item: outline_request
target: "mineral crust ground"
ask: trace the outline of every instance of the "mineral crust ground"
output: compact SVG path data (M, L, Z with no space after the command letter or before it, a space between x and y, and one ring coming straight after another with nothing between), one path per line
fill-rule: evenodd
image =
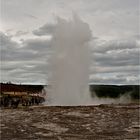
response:
M1 140L136 140L140 139L140 131L139 112L139 108L140 108L139 104L132 103L134 104L112 104L108 105L88 106L42 106L25 108L11 109L0 109L1 117L0 128Z

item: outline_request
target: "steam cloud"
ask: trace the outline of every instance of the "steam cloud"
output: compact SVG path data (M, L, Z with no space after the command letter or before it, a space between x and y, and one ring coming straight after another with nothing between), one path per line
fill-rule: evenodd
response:
M89 87L88 83L89 77L89 56L88 43L91 39L92 35L88 24L83 22L77 15L74 15L72 20L67 21L67 20L61 18L57 18L57 24L52 26L53 29L49 29L48 31L52 34L52 48L53 52L52 56L50 60L50 71L51 75L49 78L49 86L50 84L49 90L47 94L47 99L50 105L82 105L89 104L91 99L89 92Z
M95 93L94 97L89 96L91 95L89 91L89 57L89 41L91 40L92 36L91 31L88 24L83 22L77 15L74 15L72 20L67 21L67 20L61 18L57 18L57 24L53 25L48 25L47 34L51 34L52 36L51 45L52 43L52 54L50 59L49 72L50 74L48 82L49 84L47 87L47 93L46 104L49 105L61 105L59 106L66 105L70 106L81 105L97 105L102 104L119 103L130 102L130 98L125 96L125 95L117 99L105 98L98 98Z

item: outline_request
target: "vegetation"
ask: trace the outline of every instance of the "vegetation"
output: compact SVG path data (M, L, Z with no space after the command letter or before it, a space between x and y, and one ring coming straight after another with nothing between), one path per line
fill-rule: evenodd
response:
M93 97L94 95L94 91L98 97L105 97L116 98L120 96L125 94L130 95L132 99L140 99L140 95L139 91L140 87L139 85L124 85L120 86L112 85L90 85L90 90Z

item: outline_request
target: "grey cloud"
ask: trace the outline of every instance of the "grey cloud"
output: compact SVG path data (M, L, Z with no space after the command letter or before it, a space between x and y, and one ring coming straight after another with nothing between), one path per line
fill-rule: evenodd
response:
M0 38L1 40L0 41L1 49L4 50L8 48L13 49L11 48L16 48L18 46L17 43L11 40L11 36L8 36L2 32L0 32Z
M23 13L26 14L24 15L30 18L37 19L39 19L35 16L27 13Z
M134 39L122 40L104 41L96 39L98 40L93 41L92 52L91 51L92 58L91 56L92 61L90 71L90 75L93 75L90 81L90 82L99 83L112 83L117 84L115 83L122 84L139 84L139 80L138 79L140 66L139 65L139 53L140 47L136 40L136 37L135 40Z
M133 66L114 66L110 67L106 66L95 66L93 65L90 69L90 73L93 74L106 74L111 73L112 74L117 73L126 75L125 74L139 75L139 71L140 67L139 65Z
M94 78L92 78L90 79L90 83L99 84L129 84L127 85L131 84L134 85L132 84L136 85L134 84L139 84L139 80L138 77L134 76L127 76L129 75L125 76L118 77L118 75L110 77L96 76L95 74Z
M28 39L23 41L21 45L11 39L12 38L2 33L1 34L2 38L1 36L2 41L1 42L2 48L1 53L2 63L1 68L3 76L2 77L3 81L10 81L23 83L26 82L32 82L36 81L41 82L45 82L46 83L48 73L47 71L48 67L47 62L48 64L48 56L52 54L50 54L51 46L51 40L37 39ZM116 40L118 41L104 41L106 40L99 42L94 47L94 51L92 51L92 59L94 59L94 61L92 65L91 66L91 70L90 75L94 75L90 81L90 82L99 83L103 83L112 84L110 83L119 84L129 84L133 83L137 84L138 82L137 75L139 75L139 48L138 44L136 44L134 40L123 41ZM97 41L100 38L96 38ZM108 76L108 74L110 75L112 76Z
M26 31L17 31L14 36L16 37L17 35L17 37L28 34L28 32Z
M102 84L106 83L107 84L119 84L117 83L122 84L126 83L126 78L121 78L123 77L119 78L113 77L115 78L111 77L112 78L104 77L106 78L100 77L94 77L94 79L92 79L91 78L90 83Z
M134 1L130 0L122 0L124 1L120 0L108 0L107 3L106 3L101 0L97 0L93 1L91 0L87 0L86 3L90 3L89 7L91 11L92 9L93 11L93 7L95 11L96 8L97 10L100 5L100 9L104 10L104 11L109 10L113 10L120 9L118 10L123 9L135 9L135 7L137 7L139 3L139 0L132 0Z
M11 37L10 37L5 34L1 32L0 35L1 40L0 43L1 48L0 46L1 50L0 48L1 55L1 59L2 61L6 61L8 59L6 58L11 58L15 56L16 55L18 50L19 50L19 46L18 43L17 43L14 41L12 41Z
M139 52L138 52L139 50L137 50L139 49L130 51L126 52L124 51L120 53L115 52L117 53L103 54L94 54L95 62L97 65L104 66L125 66L129 65L131 66L135 65L139 65Z
M49 49L48 49L50 46L50 41L46 40L41 40L43 39L37 40L38 39L27 40L22 43L23 44L19 44L16 42L12 41L12 39L6 35L4 34L2 34L1 37L1 59L4 61L32 61L37 60L35 61L43 59L44 61L44 58L45 54L50 53Z
M106 41L102 41L102 39L100 43L100 41L95 43L93 41L92 51L91 53L94 65L105 67L106 66L110 67L119 66L132 66L139 65L139 51L140 47L136 40L130 39L132 40L127 39L129 40L120 40Z
M27 39L29 40L25 40L23 43L23 46L25 49L32 50L44 51L50 49L51 45L51 40L45 39Z
M130 38L123 40L118 40L104 41L105 42L101 43L101 46L98 42L95 47L93 43L93 52L100 53L106 53L108 51L115 51L119 50L132 49L136 49L140 47L136 41L136 38L135 40L133 39L128 39Z
M5 81L10 81L20 83L32 82L37 81L38 83L42 83L45 81L41 79L46 79L44 76L45 75L46 75L47 64L47 60L48 54L47 48L49 48L49 44L47 40L45 40L43 41L42 39L38 40L35 39L31 40L26 40L21 44L16 43L18 42L12 41L12 38L3 33L1 33L1 71L2 75L1 80L7 82Z
M38 29L33 31L33 34L36 35L40 36L44 35L48 35L52 34L52 33L55 29L55 25L53 24L48 23L50 24L46 24Z
M5 82L10 81L16 83L22 83L22 84L24 83L29 84L27 83L32 84L34 83L38 84L42 84L46 83L46 79L47 77L48 76L44 77L44 74L40 74L39 72L39 74L34 72L34 73L28 71L24 72L26 71L18 71L16 72L16 71L12 73L12 74L8 72L7 73L3 72L2 71L3 76L1 78L2 81Z
M92 56L93 62L91 70L91 75L94 74L91 81L102 83L120 83L125 84L138 83L138 81L135 77L139 74L139 46L137 42L139 38L138 31L138 18L139 0L108 0L107 2L103 2L103 0L73 0L69 1L61 0L63 1L51 0L41 0L41 2L37 0L30 0L26 3L18 0L11 1L7 0L4 0L2 7L5 7L2 12L3 12L2 18L9 28L15 29L22 27L18 30L30 29L34 29L38 27L35 26L41 27L31 32L35 35L40 37L49 35L53 32L55 28L55 24L50 24L54 18L51 14L53 12L65 18L70 18L72 10L76 11L81 17L85 21L90 24L93 31L93 36L99 36L93 44ZM1 57L3 65L2 66L2 72L5 76L4 78L9 81L9 80L17 82L47 82L44 80L47 76L47 60L50 54L51 41L46 40L42 39L23 39L24 41L20 44L14 41L13 41L11 37L5 34L1 34ZM107 41L106 42L106 38L114 38L117 40ZM25 34L23 32L17 32L17 36ZM35 20L37 16L40 20ZM101 42L100 38L105 40ZM47 20L47 24L43 25L46 21ZM29 14L25 14L26 10ZM108 76L109 73L112 76ZM17 22L19 23L17 26ZM14 36L16 37L16 33ZM121 39L125 38L125 40Z

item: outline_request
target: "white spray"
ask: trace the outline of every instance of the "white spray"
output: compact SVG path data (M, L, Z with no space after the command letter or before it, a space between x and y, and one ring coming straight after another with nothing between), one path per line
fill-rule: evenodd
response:
M57 23L53 28L52 37L53 35L52 42L52 48L53 52L52 56L50 60L50 71L51 75L49 78L49 82L50 88L48 88L49 90L47 94L47 98L49 105L83 105L90 104L91 97L90 96L89 91L89 87L88 83L89 79L89 55L88 44L92 37L90 29L88 24L84 22L76 15L74 15L72 20L67 21L67 20L59 18L57 18Z

